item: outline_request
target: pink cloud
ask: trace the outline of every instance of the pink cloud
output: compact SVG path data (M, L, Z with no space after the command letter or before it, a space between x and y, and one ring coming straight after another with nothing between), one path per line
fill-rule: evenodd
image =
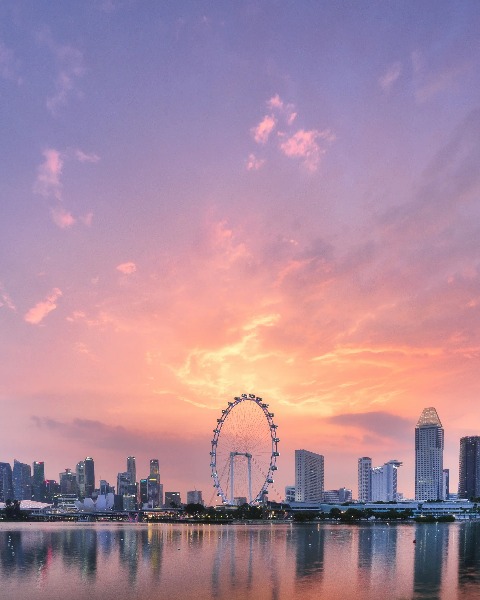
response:
M120 264L116 267L118 271L126 275L130 275L136 272L137 270L136 264L133 262L128 262Z
M79 149L75 149L75 156L79 161L83 163L83 162L96 163L100 161L100 157L97 154L93 153L86 153Z
M84 74L85 70L82 52L71 46L57 44L53 39L49 29L45 29L36 36L39 43L49 48L53 55L57 66L57 73L55 81L55 91L51 96L47 98L46 105L49 111L54 115L59 107L66 104L68 97L74 89L76 80Z
M16 312L16 308L11 298L0 283L0 307L5 306L11 310Z
M326 152L317 142L318 139L323 139L330 142L334 140L335 136L328 130L323 131L313 130L306 131L302 129L297 131L294 135L289 138L280 145L281 150L286 156L294 158L301 158L308 170L315 171L318 167L321 155Z
M267 106L271 109L282 109L284 105L283 102L278 94L277 94L271 98L267 101Z
M62 295L62 291L58 288L54 288L50 294L43 301L39 302L26 313L24 317L25 321L31 324L39 325L49 313L57 308L56 302Z
M52 217L55 224L62 229L66 229L71 227L76 221L76 220L71 213L67 211L62 207L56 207L51 210Z
M255 127L251 130L254 138L257 143L261 144L265 144L268 140L271 133L274 129L276 125L276 119L271 115L266 115L260 123Z
M37 169L37 176L34 187L35 192L45 197L54 196L57 200L61 200L61 187L60 176L62 172L63 162L61 154L58 150L50 148L43 151L44 161Z
M256 154L251 153L248 158L247 161L247 170L258 170L264 165L265 161L264 159L259 159L259 158L254 155Z

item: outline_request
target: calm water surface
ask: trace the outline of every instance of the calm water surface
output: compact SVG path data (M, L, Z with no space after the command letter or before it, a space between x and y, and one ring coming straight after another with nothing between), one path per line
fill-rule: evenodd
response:
M211 599L356 599L454 599L471 600L480 598L480 523L460 523L429 525L399 525L371 524L348 526L330 524L308 525L236 525L96 524L30 523L16 524L0 523L0 599L90 600Z

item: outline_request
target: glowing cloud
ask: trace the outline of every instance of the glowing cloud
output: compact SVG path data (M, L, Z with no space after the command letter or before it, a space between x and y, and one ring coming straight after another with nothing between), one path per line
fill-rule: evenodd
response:
M48 314L57 308L56 302L62 295L62 291L58 288L54 288L50 294L43 301L39 302L25 314L24 319L28 323L36 325L41 323Z
M246 166L247 170L258 170L264 165L265 161L264 159L260 159L255 156L255 154L251 153L248 157Z
M252 134L256 142L260 144L264 144L267 142L270 135L274 129L276 125L276 119L271 115L266 115L260 123L256 127L252 128Z
M133 262L128 262L120 264L116 267L118 271L126 275L130 275L136 272L137 270L136 264Z
M52 196L58 200L61 200L61 187L60 176L62 172L63 162L60 151L50 148L43 151L44 161L37 169L37 176L34 187L35 192L45 197L50 197Z
M66 229L72 226L76 221L72 214L61 207L56 207L51 210L52 217L55 224L62 229Z
M297 132L280 145L281 150L286 156L294 158L301 158L308 170L315 171L318 167L321 155L326 151L318 144L317 139L323 139L330 142L334 140L335 136L328 130L323 131L311 130L307 131L302 129Z

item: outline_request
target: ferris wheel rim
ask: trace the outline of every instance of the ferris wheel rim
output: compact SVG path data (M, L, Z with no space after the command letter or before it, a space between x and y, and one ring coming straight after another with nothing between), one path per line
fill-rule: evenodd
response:
M278 448L279 439L277 435L277 426L273 421L274 414L268 411L269 405L263 402L263 399L253 394L242 393L240 396L235 396L233 402L229 401L226 409L223 409L221 418L217 420L217 425L213 431L214 436L211 442L210 460L211 476L214 482L213 486L216 490L217 497L221 498L224 505L229 504L227 496L222 487L217 469L217 448L222 428L228 416L236 406L246 401L257 404L265 416L269 427L271 446L270 459L267 474L259 492L249 502L250 505L257 505L262 502L267 492L269 485L273 483L273 474L277 470L276 461L279 455Z

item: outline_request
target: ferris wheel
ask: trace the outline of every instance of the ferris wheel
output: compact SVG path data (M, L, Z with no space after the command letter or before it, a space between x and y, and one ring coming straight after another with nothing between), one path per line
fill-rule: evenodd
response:
M211 442L210 461L211 475L216 493L223 503L232 505L246 503L253 505L261 503L266 496L268 487L273 481L273 474L277 470L276 461L279 455L278 448L277 426L273 421L274 414L268 410L269 406L253 394L242 394L229 403L217 420L213 438Z

